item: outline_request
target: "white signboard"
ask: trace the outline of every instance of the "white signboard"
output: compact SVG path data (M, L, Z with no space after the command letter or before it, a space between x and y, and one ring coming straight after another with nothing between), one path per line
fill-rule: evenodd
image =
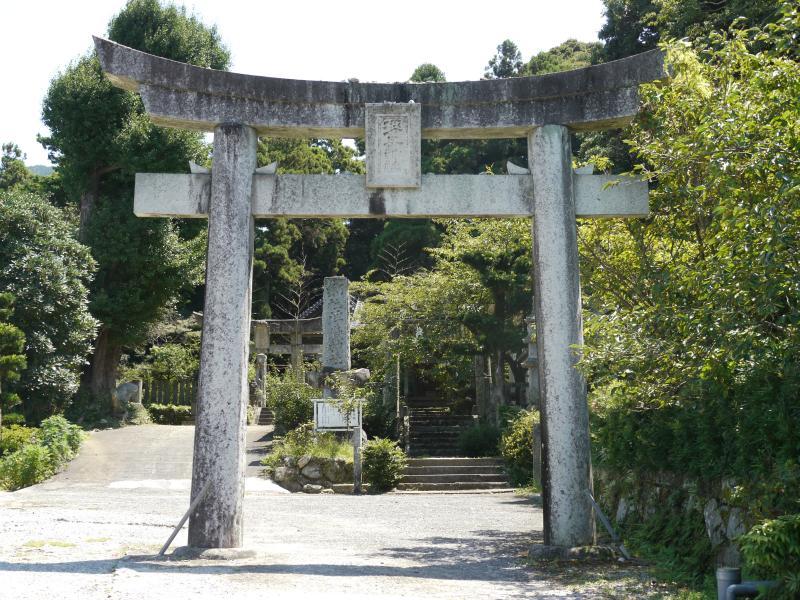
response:
M357 399L357 404L349 414L342 411L342 401L335 399L314 399L314 421L316 430L335 431L347 431L360 426L362 421L362 409L363 399Z

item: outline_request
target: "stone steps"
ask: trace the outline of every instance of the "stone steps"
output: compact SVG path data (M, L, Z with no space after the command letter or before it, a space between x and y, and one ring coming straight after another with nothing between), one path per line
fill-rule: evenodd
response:
M274 424L274 415L270 409L266 408L259 408L261 409L256 409L258 413L257 415L256 422L257 425L262 425L266 426Z
M425 407L414 405L410 406L408 440L409 452L411 456L454 456L459 455L458 440L462 432L471 426L475 421L471 415L455 415L450 413L449 407L444 407L433 404Z
M505 489L510 487L504 471L502 459L493 458L467 458L456 457L452 458L409 458L402 480L396 489L403 491L432 491L477 490Z

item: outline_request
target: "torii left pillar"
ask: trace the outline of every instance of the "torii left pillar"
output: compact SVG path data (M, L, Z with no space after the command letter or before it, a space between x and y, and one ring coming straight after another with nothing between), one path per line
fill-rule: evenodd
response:
M221 124L214 129L213 168L211 175L205 301L198 389L192 484L193 499L212 481L202 501L189 518L188 545L200 548L233 548L242 546L246 427L246 413L248 398L247 372L250 326L253 240L254 230L251 199L256 157L257 134L253 128L239 124Z

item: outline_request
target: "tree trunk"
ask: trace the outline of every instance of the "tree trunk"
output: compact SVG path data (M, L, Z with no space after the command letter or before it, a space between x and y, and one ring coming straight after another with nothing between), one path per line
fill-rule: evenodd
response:
M88 225L95 207L99 191L99 181L100 177L97 171L94 171L90 177L88 188L81 194L79 210L79 223L78 238L80 242L86 243L88 235Z
M82 388L91 394L96 405L105 411L111 411L111 396L116 387L117 371L122 349L121 345L112 341L109 330L105 325L101 325L95 343L95 347L89 363L85 368L82 379Z

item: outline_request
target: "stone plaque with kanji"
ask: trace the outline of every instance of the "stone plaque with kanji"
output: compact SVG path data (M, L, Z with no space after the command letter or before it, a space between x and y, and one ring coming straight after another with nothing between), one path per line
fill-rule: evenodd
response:
M366 104L365 109L367 188L416 188L420 186L421 174L421 104L387 103Z

